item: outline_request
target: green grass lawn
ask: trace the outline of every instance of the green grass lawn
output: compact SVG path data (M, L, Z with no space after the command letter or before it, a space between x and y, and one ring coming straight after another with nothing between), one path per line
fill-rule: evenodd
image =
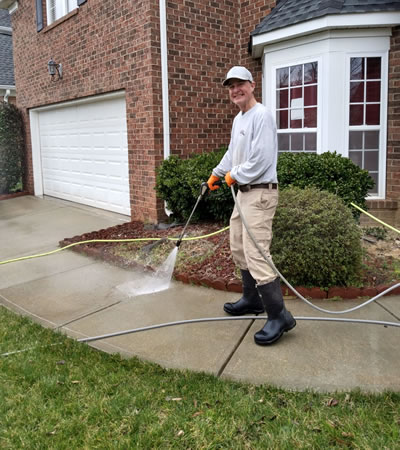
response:
M39 326L0 307L0 353L35 347L29 351L0 357L0 448L59 449L126 449L130 448L239 449L347 448L368 449L400 449L400 394L367 395L356 392L336 394L299 393L281 390L268 386L259 386L222 380L210 375L166 369L154 364L103 353Z

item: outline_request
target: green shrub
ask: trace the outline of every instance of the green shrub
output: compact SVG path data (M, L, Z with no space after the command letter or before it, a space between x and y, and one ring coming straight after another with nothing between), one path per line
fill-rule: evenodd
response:
M188 218L199 195L201 183L208 180L213 168L219 163L227 148L222 148L215 152L195 155L185 160L173 155L164 161L157 170L156 191L159 197L166 201L168 208L172 211L174 220L184 220ZM233 201L230 190L225 185L216 191L207 193L199 204L193 217L193 221L200 220L215 220L226 222L229 218L233 208Z
M299 153L292 153L286 152L280 154L278 161L278 178L281 190L292 185L301 188L313 186L321 190L327 191L337 195L342 198L344 202L351 210L354 217L358 218L361 213L349 204L353 202L362 208L367 210L366 199L369 190L374 186L374 182L366 170L362 170L349 159L335 153L327 152L321 154Z
M21 183L23 175L24 140L23 137L23 123L21 115L18 109L12 105L4 103L0 103L0 194L13 192L22 187Z
M274 236L272 241L271 252L275 265L289 281L296 286L318 286L326 288L333 286L347 286L360 284L359 276L362 262L361 233L360 229L354 220L351 213L342 200L334 194L311 187L303 189L297 188L288 188L280 192L279 204L274 218L273 227Z
M328 191L342 198L344 202L350 209L354 217L358 218L360 213L349 204L352 202L367 210L365 199L374 182L367 171L361 169L350 160L335 153L325 153L320 155L304 153L287 153L281 153L278 159L278 178L281 190L293 186L304 188L311 185L321 190ZM198 196L201 183L207 180L212 170L220 161L226 150L224 147L215 152L196 155L184 160L176 156L172 156L165 160L158 169L156 189L158 196L167 202L167 206L173 213L173 218L177 220L183 220L188 218ZM208 219L227 222L233 209L233 202L230 191L231 190L224 186L217 191L205 196L198 206L193 220Z

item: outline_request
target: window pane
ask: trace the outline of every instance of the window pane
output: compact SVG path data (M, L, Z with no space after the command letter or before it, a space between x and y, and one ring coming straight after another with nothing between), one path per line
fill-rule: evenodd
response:
M288 128L288 110L280 110L282 111L277 111L277 128L280 129L284 129Z
M371 176L375 183L375 186L368 191L370 195L371 194L377 194L378 192L378 185L379 177L378 173L370 173L369 175Z
M290 89L290 93L291 99L302 98L302 89L301 87L299 88L294 88Z
M362 151L350 151L349 153L349 157L353 163L357 165L362 168Z
M315 86L308 86L304 87L304 106L312 106L317 105L317 85L313 85Z
M353 80L359 80L364 79L364 58L351 58L351 66L350 79Z
M279 133L278 136L278 150L281 151L289 151L289 134L283 133Z
M289 68L288 67L286 68L278 69L276 72L276 84L277 88L281 88L288 87L289 72Z
M301 133L292 133L291 136L291 150L297 151L301 150L302 151L304 149L303 144L303 134Z
M367 149L379 149L379 131L367 131L365 132L364 141L365 139L364 148Z
M366 151L364 154L364 169L371 171L378 171L379 165L379 152L377 151Z
M349 149L363 149L363 139L362 141L363 136L363 132L361 131L350 131L349 136Z
M364 102L364 82L351 82L350 85L350 101L351 103Z
M296 120L291 120L290 123L290 127L293 128L302 128L302 120L300 119Z
M305 136L305 150L312 151L316 151L316 137L317 137L316 133L306 133Z
M370 81L372 82L367 82L366 91L366 101L369 102L380 102L380 89L381 85L380 81Z
M303 66L301 65L297 65L295 66L291 66L290 69L290 84L291 86L302 85L303 77Z
M350 105L350 125L362 125L363 123L363 105Z
M366 124L369 125L379 125L380 123L380 105L378 104L367 104L366 107Z
M304 65L304 84L306 84L317 83L318 79L318 64L317 62L313 62Z
M285 89L277 91L277 109L286 108L288 107L288 89Z
M304 127L307 128L312 128L317 126L317 108L305 108L304 111Z
M381 77L381 58L379 57L370 57L365 59L367 59L367 79L380 79Z

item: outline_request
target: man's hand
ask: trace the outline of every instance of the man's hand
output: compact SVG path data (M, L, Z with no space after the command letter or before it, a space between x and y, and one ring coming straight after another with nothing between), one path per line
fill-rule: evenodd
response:
M231 175L230 171L226 173L225 177L225 181L228 187L229 187L235 183L236 183L236 179L235 181L231 176Z
M208 186L211 191L218 189L220 187L219 185L215 185L213 184L220 180L220 178L212 174L207 182L207 184Z

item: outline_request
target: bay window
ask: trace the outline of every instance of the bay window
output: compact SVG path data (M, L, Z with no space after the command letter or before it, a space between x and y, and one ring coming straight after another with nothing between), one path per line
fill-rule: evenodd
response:
M356 164L368 171L375 182L375 187L369 192L370 198L376 199L385 198L386 172L386 146L388 67L388 53L390 46L390 29L381 28L364 30L330 30L305 36L301 36L296 39L272 42L263 47L263 101L272 111L276 119L278 138L278 152L307 152L312 153L335 152L349 158Z

